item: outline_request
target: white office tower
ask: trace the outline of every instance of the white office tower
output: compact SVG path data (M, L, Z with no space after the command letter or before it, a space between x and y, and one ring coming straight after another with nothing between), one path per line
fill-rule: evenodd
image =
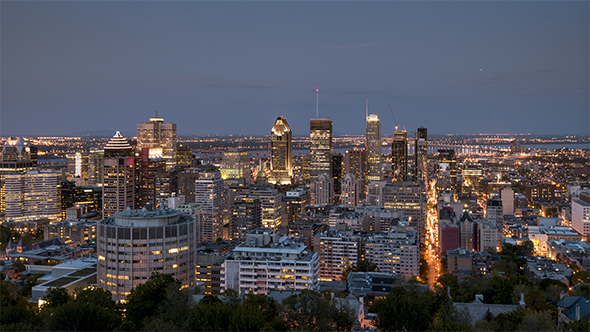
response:
M506 187L501 190L501 197L503 210L503 214L506 215L514 215L514 190L508 187Z
M382 180L382 155L381 132L381 124L376 114L372 114L366 117L366 137L367 159L367 177L368 181L375 181Z
M208 241L213 242L222 235L223 221L223 180L219 172L201 172L197 180L195 180L195 203L201 206L203 213L202 223L198 227L197 232L201 234L203 241Z
M281 223L282 213L282 196L277 189L255 189L250 191L250 195L259 197L262 213L262 227L277 230Z
M291 242L286 235L281 235L277 232L264 229L258 229L248 234L245 242L237 246L231 253L222 266L221 278L222 288L235 290L242 294L252 293L257 294L265 294L272 289L283 290L289 289L298 291L306 289L315 290L319 288L319 268L320 263L319 256L314 252L307 251L305 244Z
M419 244L416 236L416 232L412 230L401 229L391 231L387 233L378 233L366 239L365 246L365 259L377 265L380 272L392 273L407 279L416 278L419 274Z
M572 228L588 239L590 236L590 192L580 192L579 199L572 200Z
M494 221L486 220L479 223L478 228L479 226L479 251L486 251L486 249L490 248L496 251L499 240L499 235L502 232L498 230Z
M151 204L142 210L129 210L116 213L111 217L100 221L98 225L97 246L98 261L97 272L97 286L112 293L114 300L119 301L125 300L133 288L140 284L145 284L152 274L157 273L168 274L181 282L183 287L193 287L195 283L195 253L196 247L194 218L184 215L180 211L168 209L164 202L160 209L151 210Z
M20 174L5 174L5 215L6 221L22 221L40 219L46 218L56 220L60 218L61 212L61 173L51 172L28 171Z
M340 201L342 205L355 206L359 206L359 195L362 190L361 185L361 180L357 178L354 174L350 173L346 173L343 178L341 185L341 194Z
M322 173L313 181L311 185L312 201L312 205L327 205L333 203L334 191L334 185L333 178L326 173Z

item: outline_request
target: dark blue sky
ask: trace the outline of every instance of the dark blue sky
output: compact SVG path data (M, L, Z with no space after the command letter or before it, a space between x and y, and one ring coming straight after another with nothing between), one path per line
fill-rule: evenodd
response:
M589 2L527 1L486 2L205 2L98 1L92 2L48 1L1 2L1 98L0 135L60 135L101 130L121 130L126 137L135 135L136 123L146 121L157 112L168 122L178 123L178 134L268 134L277 116L285 116L295 134L308 134L310 117L315 117L315 86L320 88L319 116L333 118L335 134L364 134L365 98L369 98L369 111L381 117L383 134L392 132L394 124L387 105L391 106L400 124L410 130L423 125L432 133L514 133L589 134Z

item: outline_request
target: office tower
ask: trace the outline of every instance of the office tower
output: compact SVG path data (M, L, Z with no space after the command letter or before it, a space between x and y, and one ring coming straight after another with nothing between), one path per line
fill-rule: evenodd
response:
M178 174L178 191L179 195L185 195L185 203L195 203L195 182L198 178L200 172L195 168L187 168L182 172Z
M586 192L580 192L579 199L572 199L572 228L586 238L588 241L590 237L590 193Z
M407 137L407 133L404 129L404 131L396 131L393 138L392 143L392 181L408 181L408 150Z
M286 210L285 212L286 216L286 223L288 224L292 223L295 219L296 214L305 213L305 206L309 205L310 201L310 196L309 191L301 187L299 187L292 190L286 192L285 197L283 197L283 205Z
M358 206L360 202L359 201L359 195L362 190L361 183L353 173L346 173L342 180L341 189L340 204L343 205L354 206Z
M220 172L222 179L226 181L226 182L237 183L240 178L246 183L253 183L252 170L251 172L250 162L247 151L245 151L240 147L236 148L230 148L223 154L223 158L221 162Z
M514 191L511 187L506 187L501 190L501 196L503 211L503 215L514 215Z
M136 154L137 174L136 208L139 209L145 207L146 203L150 203L155 208L160 200L156 190L157 185L156 181L158 173L165 171L166 166L164 158L158 157L150 157L148 148L141 148Z
M78 152L73 154L66 154L66 177L68 181L76 181L80 185L88 185L89 154L83 153Z
M331 160L332 146L332 119L310 119L310 180L313 181L321 174L326 173L331 177L331 173L332 169L331 165L332 159Z
M97 215L101 215L103 206L102 201L102 187L79 186L74 188L73 204L69 206L81 205L85 205L89 213L96 213ZM62 180L62 190L63 188L63 182Z
M195 182L195 203L199 204L203 210L203 220L202 229L198 230L203 234L203 241L213 242L222 235L223 221L222 219L223 215L223 180L219 172L201 172L198 179Z
M459 172L458 166L456 160L455 150L451 149L439 149L438 164L437 185L437 189L441 192L448 192L452 193L456 192L457 188L457 176Z
M247 196L239 196L234 199L231 213L232 215L230 225L232 242L237 245L245 240L247 234L262 226L262 221L261 204L260 199L256 196Z
M320 258L320 280L325 281L341 281L342 273L348 268L357 264L359 255L359 240L357 236L353 235L351 230L346 228L346 224L339 224L335 227L331 227L328 231L319 232L313 236L313 248Z
M333 178L326 173L321 174L312 182L311 187L312 198L311 200L312 205L324 205L333 204L334 188Z
M88 186L103 186L103 177L102 173L103 169L104 150L91 148L89 152L88 161Z
M402 210L405 216L409 218L410 222L415 223L420 241L425 240L426 232L426 224L423 198L424 198L420 185L409 182L394 182L383 187L383 206L387 209L391 209Z
M381 126L377 115L371 114L366 118L366 138L367 160L367 181L378 181L382 179L382 156L381 133Z
M240 294L267 294L270 289L285 290L290 289L298 292L305 289L314 290L319 290L319 256L314 252L310 252L305 244L292 242L286 235L281 235L277 232L264 229L258 229L248 234L245 241L237 246L232 252L232 256L225 260L225 267L222 271L222 287L226 289L233 289Z
M196 248L195 233L195 222L192 217L184 215L179 211L169 209L165 206L154 211L149 205L147 210L129 210L116 213L111 217L100 221L98 225L97 246L98 261L97 272L97 286L112 293L114 300L119 301L125 300L130 293L131 289L140 284L145 284L152 274L157 273L168 274L179 281L183 287L193 287L195 283L195 252Z
M133 150L126 139L117 131L116 133L107 144L104 149L105 158L103 164L103 200L102 218L111 217L114 213L135 207L135 162Z
M137 124L137 149L150 148L150 155L159 155L166 161L166 169L170 170L176 166L177 142L176 124L170 123L164 123L164 119L156 116L155 118L150 118L150 122L141 123Z
M271 175L270 173L269 183L276 184L291 184L292 168L292 133L288 124L284 117L278 117L271 130Z
M363 247L364 251L364 258L377 265L380 272L392 273L401 277L411 279L419 276L419 242L414 230L393 230L386 233L378 233L366 239Z
M343 160L342 155L338 152L334 152L332 155L332 174L334 186L335 203L338 203L341 192L341 184L343 173Z
M2 148L2 152L0 156L0 215L4 213L5 209L5 199L6 195L5 190L5 183L4 176L7 174L14 174L28 171L32 169L32 167L36 166L36 147L31 146L20 137L9 137Z
M311 156L307 154L302 157L302 176L304 183L310 183L311 181L311 174L310 172Z
M414 153L415 163L414 182L420 182L425 189L426 181L426 177L427 157L426 159L427 151L427 129L423 127L419 127L416 133Z
M503 216L503 211L502 200L498 199L488 199L486 206L486 219L495 222L497 228L501 233L503 230L503 225L504 221Z
M361 181L361 187L364 193L366 189L366 184L367 168L366 164L367 160L367 155L366 150L362 149L363 150L354 148L350 150L346 150L344 157L344 174L349 173L354 174L359 181Z
M183 169L187 168L192 166L192 162L195 157L192 153L191 149L187 146L181 144L177 146L176 156L177 166Z
M270 189L262 188L260 189L252 189L250 193L253 196L258 196L260 200L261 204L262 212L262 227L277 230L281 223L282 219L282 196L277 189Z
M5 219L8 221L22 221L40 219L46 218L55 220L61 218L61 173L53 172L30 171L14 174L5 174Z
M178 194L178 173L177 169L167 170L161 168L160 167L156 173L156 184L155 189L156 201L158 204L165 201Z
M71 207L75 205L76 193L76 187L74 181L67 181L62 180L60 188L61 206L61 217L62 219L66 217L66 209Z

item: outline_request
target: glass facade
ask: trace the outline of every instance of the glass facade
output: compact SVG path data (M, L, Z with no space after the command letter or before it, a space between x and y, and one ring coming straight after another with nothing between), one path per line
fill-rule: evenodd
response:
M310 122L310 180L315 180L321 173L326 173L332 176L331 158L332 146L332 119L311 119Z

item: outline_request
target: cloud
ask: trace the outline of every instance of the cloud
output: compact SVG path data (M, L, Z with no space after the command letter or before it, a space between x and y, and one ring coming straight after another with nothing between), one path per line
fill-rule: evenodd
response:
M525 71L508 71L496 73L488 74L483 74L472 79L473 81L483 83L491 83L506 84L517 83L540 80L548 78L554 74L563 72L566 70L563 68L544 68L542 69L533 70Z

